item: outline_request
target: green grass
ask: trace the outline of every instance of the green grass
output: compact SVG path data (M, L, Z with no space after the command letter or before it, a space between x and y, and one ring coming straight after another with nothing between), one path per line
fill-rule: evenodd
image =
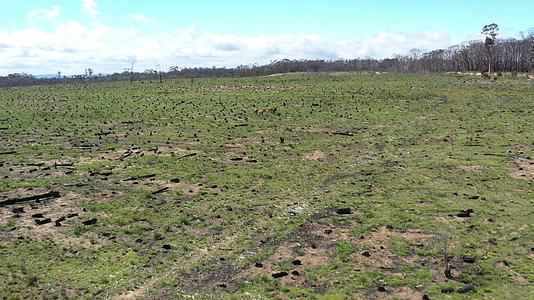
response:
M501 78L494 84L469 76L336 74L294 75L236 79L232 78L133 82L126 82L0 89L0 153L13 149L17 153L0 155L0 193L8 198L29 188L60 191L72 200L61 207L37 205L35 209L56 218L65 210L79 212L80 216L66 221L63 227L24 225L34 211L27 203L21 218L12 218L11 207L0 207L0 298L110 298L148 283L154 286L140 298L177 298L198 293L202 297L233 298L243 297L343 299L352 295L372 296L378 286L385 285L393 291L404 286L435 299L464 298L461 294L444 295L439 290L445 283L455 287L471 282L477 288L467 296L482 299L527 298L534 293L533 233L532 228L533 180L510 177L516 158L534 159L534 88L530 80ZM385 225L397 233L409 228L433 235L443 227L451 230L450 254L458 259L464 256L476 256L476 263L462 268L458 280L446 283L438 282L435 271L443 267L423 265L419 259L409 264L401 262L414 256L440 261L441 249L437 241L421 247L398 235L387 240L387 246L399 264L395 270L382 270L378 266L355 272L355 257L361 254L358 239ZM286 243L305 243L298 234L303 225L316 222L317 215L325 214L320 221L348 228L349 240L331 241L328 264L315 268L302 267L299 272L309 280L306 284L274 280L269 273L253 276L245 272L257 261L268 261L279 245ZM74 162L73 173L62 167L46 169L52 160ZM326 212L339 207L351 207L353 215L331 215ZM463 221L451 216L471 207L474 216ZM228 288L221 288L217 274L231 274ZM254 108L277 107L277 113L254 114ZM316 160L304 158L316 150L325 154ZM22 164L46 162L31 172ZM82 225L82 221L97 217L97 225ZM288 261L278 265L286 271L294 270ZM124 181L128 178L152 174L156 177ZM151 193L167 185L171 190L155 195ZM138 152L121 159L128 149ZM288 207L299 207L296 213L288 213ZM495 267L506 260L507 268ZM295 257L305 253L295 249ZM93 172L112 175L95 176Z

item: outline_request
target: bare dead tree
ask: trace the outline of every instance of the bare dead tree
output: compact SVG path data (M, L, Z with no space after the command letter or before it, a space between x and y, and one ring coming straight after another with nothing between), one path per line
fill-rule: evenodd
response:
M162 83L163 83L162 78L162 73L160 64L156 64L155 66L156 72L156 76L157 78L159 74L159 82Z
M130 83L133 84L134 78L134 66L136 62L134 59L131 63L129 70L130 74Z

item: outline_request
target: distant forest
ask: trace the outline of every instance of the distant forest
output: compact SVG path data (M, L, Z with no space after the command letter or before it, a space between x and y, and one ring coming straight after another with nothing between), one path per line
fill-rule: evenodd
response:
M155 70L136 71L133 64L130 68L121 73L116 73L109 75L94 75L93 70L89 68L85 70L85 74L67 77L60 74L53 78L37 78L30 74L18 73L0 77L0 87L58 84L84 82L132 81L144 80L159 80L171 78L230 77L246 77L263 76L283 73L302 72L380 72L403 73L475 72L487 75L491 74L510 73L514 75L521 73L529 73L534 74L534 27L526 33L521 33L522 38L497 39L498 29L498 24L485 25L482 32L486 37L485 41L473 41L443 49L425 52L415 49L406 54L384 59L363 58L353 59L325 60L278 60L266 65L245 65L232 68L207 67L191 68L172 67L166 72Z

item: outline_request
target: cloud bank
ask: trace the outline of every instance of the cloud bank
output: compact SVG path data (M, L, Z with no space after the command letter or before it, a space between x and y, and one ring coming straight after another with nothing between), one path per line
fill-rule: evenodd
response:
M174 66L188 67L203 66L233 66L256 63L261 64L280 59L317 59L362 58L366 57L383 58L405 53L414 48L429 50L446 47L451 44L448 33L440 31L432 31L409 34L390 32L382 32L360 39L331 40L316 34L288 34L247 36L228 33L224 34L198 30L195 26L149 32L139 30L135 26L154 21L142 13L124 14L126 18L133 21L130 27L115 27L104 25L99 19L101 14L94 0L81 0L81 7L92 20L89 25L75 21L57 22L52 30L44 30L32 25L32 21L56 18L60 13L60 6L54 6L50 8L31 10L28 15L29 25L26 29L8 30L0 27L0 74L4 75L17 72L25 72L35 74L48 74L60 71L64 74L81 74L85 68L93 68L96 73L121 72L135 60L136 70L140 71L160 65L164 69Z

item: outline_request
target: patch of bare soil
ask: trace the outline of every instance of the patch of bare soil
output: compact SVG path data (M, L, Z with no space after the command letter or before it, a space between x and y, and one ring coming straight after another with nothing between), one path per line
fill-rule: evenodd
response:
M526 180L534 180L534 160L521 158L516 158L514 161L513 165L510 169L510 175L514 178Z
M400 266L417 262L421 259L413 254L403 258L400 257L389 248L389 243L392 238L401 237L413 244L422 247L430 245L434 239L434 235L425 234L414 230L404 231L393 230L385 227L381 227L366 236L362 236L358 240L352 241L356 243L359 249L365 249L365 251L353 255L354 263L354 267L356 271L364 270L375 267L378 267L384 270L389 270L396 271Z
M355 273L379 268L395 276L406 276L402 271L402 265L419 265L428 267L434 275L434 283L440 284L448 281L444 274L444 268L440 257L422 257L410 252L405 258L398 255L390 248L390 241L394 238L402 237L415 247L427 247L436 242L436 236L416 230L404 230L394 229L383 226L369 232L362 236L354 236L353 229L360 225L355 221L341 223L324 218L337 213L332 211L314 217L283 241L261 243L257 249L251 249L243 258L263 250L267 247L274 247L273 253L267 258L242 269L235 266L233 262L222 257L218 259L211 254L212 249L207 249L201 256L205 258L211 257L210 270L195 269L181 275L179 291L190 295L201 293L209 293L221 288L231 292L237 291L242 284L253 278L262 277L279 281L284 284L311 288L319 292L327 291L328 278L315 279L308 276L308 270L328 265L337 255L337 245L341 242L351 243L356 250L346 263L351 265ZM394 287L384 286L362 292L357 299L422 299L422 292L409 287ZM142 287L120 296L119 299L130 299L143 297L144 293L157 285L158 279L154 279ZM231 246L231 240L225 239L215 248L221 250ZM458 258L450 261L460 271L463 267ZM195 257L192 261L200 262L201 258ZM175 270L168 274L178 275Z
M311 152L304 155L303 158L305 160L323 160L327 158L328 154L323 151L317 150L312 152Z
M418 247L425 247L435 242L435 236L415 230L398 230L381 227L364 236L357 237L352 234L352 230L359 225L354 221L349 224L341 224L321 219L306 223L292 236L286 242L282 242L271 256L264 261L259 262L235 274L232 281L224 283L230 289L236 289L241 283L258 276L269 278L274 278L285 284L307 287L323 291L326 287L325 282L310 279L307 275L307 270L320 267L328 264L336 254L336 245L342 241L350 243L357 249L348 262L356 272L379 268L395 275L403 276L400 270L402 266L410 264L420 264L435 269L436 282L442 282L447 280L443 274L443 267L439 258L420 257L412 253L405 258L400 257L389 248L389 243L392 238L402 237L412 244ZM389 292L375 295L367 295L371 298L380 296L384 299L393 299L397 297L404 299L421 298L422 294L408 288L389 289Z
M462 166L458 166L458 170L459 169L466 172L474 172L479 171L485 168L484 166L478 165L460 165Z
M161 274L153 277L143 284L134 288L133 290L127 291L112 298L116 300L122 300L143 299L148 297L145 295L155 289L160 282L172 276L175 277L197 263L208 258L211 252L229 248L235 240L235 236L229 236L227 237L215 242L209 249L207 248L198 249L195 253L179 259L168 269ZM207 282L214 283L220 282L220 275L226 274L224 275L232 274L232 269L224 261L220 261L220 267L212 273L205 272L200 274L200 277L195 277L190 280L185 282L181 282L184 290L193 288L197 291L201 291L207 288L208 286L203 283ZM214 286L209 286L211 289ZM188 274L194 273L193 271Z
M400 287L396 288L388 287L380 290L374 289L372 291L368 291L364 293L359 294L352 299L369 299L390 300L421 300L424 294L418 291L408 287Z
M60 191L60 197L43 201L22 203L0 207L0 223L6 223L10 222L14 223L14 229L6 232L5 240L10 240L22 237L29 237L33 238L50 239L59 244L66 246L79 247L87 249L95 249L109 242L107 239L102 239L95 235L89 237L90 233L77 237L72 235L73 228L90 218L83 216L87 213L79 207L80 203L94 199L98 199L101 201L111 201L120 197L120 193L99 193L89 196L82 195L66 191ZM46 193L48 190L40 188L31 190L23 189L17 189L1 196L10 199L21 197L26 197Z
M122 184L129 184L138 188L141 188L154 191L152 193L153 198L159 195L169 195L178 192L185 198L190 198L195 196L199 194L202 188L204 187L202 183L192 183L182 180L178 179L168 180L164 180L153 178L145 178L147 179L142 179L123 181ZM210 188L211 191L216 192L220 192L219 188Z
M3 166L6 169L2 175L3 178L8 178L12 180L21 179L19 180L24 180L40 178L56 178L70 173L74 171L74 166L70 162L56 161L46 161L48 162L25 163L4 163Z
M529 151L533 151L534 149L534 145L516 144L512 144L510 148L517 151L520 155L524 155L525 153Z
M174 156L178 159L191 155L195 155L198 151L189 150L181 145L176 145L163 143L153 145L153 147L148 149L143 149L136 147L128 149L113 149L104 151L94 156L82 157L78 158L78 163L83 164L88 164L104 162L121 161L134 157L153 156Z

